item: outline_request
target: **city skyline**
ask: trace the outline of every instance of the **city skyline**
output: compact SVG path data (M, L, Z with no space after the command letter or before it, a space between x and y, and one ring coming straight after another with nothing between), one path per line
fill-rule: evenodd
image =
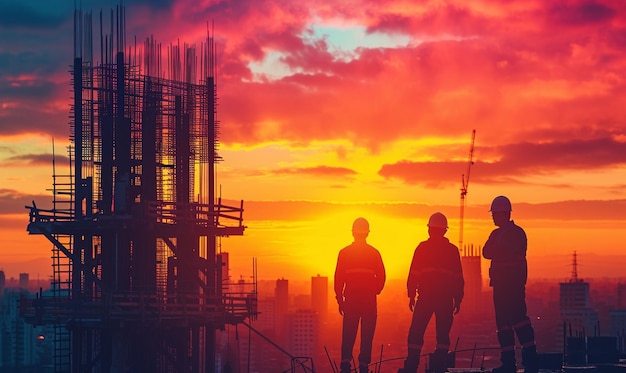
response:
M618 274L611 266L626 259L618 256L626 239L625 144L623 62L624 4L618 1L528 2L521 4L450 1L420 3L355 1L345 8L325 0L286 5L279 1L202 3L183 0L154 2L125 0L128 18L127 43L153 36L164 45L201 42L210 26L216 36L221 155L225 161L217 167L219 194L226 199L243 198L246 211L246 235L228 240L223 249L230 252L234 275L250 275L252 257L258 258L260 278L330 275L339 249L351 241L349 227L354 218L364 215L372 225L370 241L379 248L391 277L402 278L415 245L426 237L426 218L435 211L443 211L450 220L449 239L456 244L459 236L458 210L461 175L466 172L471 131L476 130L476 149L465 213L464 242L482 246L493 226L487 210L492 197L504 193L513 201L513 218L525 228L529 237L529 260L547 267L531 274L536 277L561 276L554 269L575 250L583 257L605 256L588 269L591 276ZM51 198L53 138L57 174L67 173L68 119L70 102L68 65L72 64L73 3L52 6L41 0L24 4L11 0L1 4L0 62L0 220L1 268L28 261L44 279L52 270L42 259L49 258L50 244L43 238L26 235L27 211L23 208L34 200L44 206ZM105 20L116 1L82 1L84 10L104 11Z
M313 276L307 281L293 281L283 278L262 281L259 285L259 318L248 323L265 337L239 330L239 350L229 350L228 340L234 340L237 332L231 324L220 335L220 350L225 362L229 361L245 371L246 366L267 371L290 365L288 359L280 360L286 353L303 357L312 357L318 370L328 369L328 359L334 360L338 358L338 342L336 337L340 331L339 315L333 303L329 303L329 319L324 322L319 311L311 313L317 306L312 302L313 283L323 280L324 276ZM570 326L571 336L580 339L582 335L604 341L604 349L613 346L606 338L613 335L623 339L624 312L622 295L624 283L616 280L611 281L587 282L572 276L568 282L548 281L532 281L528 284L529 306L530 315L537 321L537 341L541 354L554 355L564 350L561 321L566 321ZM379 359L384 361L382 367L386 370L399 363L405 347L406 328L411 314L405 307L403 290L398 286L390 286L382 295L384 300L381 304L379 321L380 326L375 335L376 346L385 345L377 351L375 365ZM453 330L456 342L454 348L457 352L457 367L469 366L473 348L487 353L487 359L482 362L487 367L494 365L497 351L492 351L497 342L491 331L494 323L491 304L487 300L476 313L464 306ZM31 339L46 341L53 330L39 327L22 329L16 327L17 307L9 309L7 299L16 304L20 293L32 298L40 291L24 284L28 276L20 283L4 284L0 281L0 300L4 290L8 290L9 298L5 299L4 308L0 307L0 316L12 325L11 333L22 332ZM47 355L41 355L41 349L50 345L31 343L23 346L28 351L24 365L36 363ZM426 346L434 346L434 329L430 326L426 335ZM276 332L278 323L287 331L287 338L282 338ZM569 357L571 362L582 361L577 353ZM10 366L9 353L3 362L6 368ZM490 289L482 288L483 297L488 297ZM267 342L264 338L271 339L278 347ZM303 344L302 337L313 339ZM279 361L278 365L272 365L271 361ZM474 368L480 363L474 359ZM238 286L236 281L229 286ZM572 351L578 347L573 344Z

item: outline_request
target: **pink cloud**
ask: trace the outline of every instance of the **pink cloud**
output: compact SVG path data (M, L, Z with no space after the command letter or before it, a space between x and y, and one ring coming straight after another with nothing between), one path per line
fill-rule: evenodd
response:
M128 39L137 34L138 40L152 34L163 43L200 42L207 34L207 23L214 23L218 58L218 114L222 124L221 142L252 144L271 141L292 141L304 144L314 140L346 139L380 153L395 141L432 136L463 136L476 127L481 144L489 144L495 154L502 154L499 162L483 166L494 171L483 175L514 177L508 168L524 174L525 150L549 156L530 161L536 169L547 170L613 166L622 161L601 152L603 144L619 152L618 144L594 139L624 133L626 97L625 58L626 5L619 1L508 2L500 1L485 3L455 1L442 5L433 3L411 4L391 0L342 2L322 1L307 3L273 0L262 0L255 2L182 0L157 2L129 2L127 12ZM19 38L19 51L0 53L0 75L0 134L41 133L67 136L67 115L70 102L68 66L71 62L71 16L42 23L49 28L32 31L32 45ZM311 34L310 25L315 22L340 25L362 25L371 33L401 33L415 37L413 45L394 48L359 48L349 55L335 52L328 40ZM277 80L268 78L255 80L249 64L261 61L271 53L281 53L282 63L293 72ZM426 173L439 166L456 167L454 163L414 165L400 162L380 169L384 176L410 178L403 169L416 167ZM577 158L574 149L591 150L590 159ZM15 85L17 77L29 76L28 84ZM2 40L0 50L12 50L8 41ZM519 142L505 151L497 147Z

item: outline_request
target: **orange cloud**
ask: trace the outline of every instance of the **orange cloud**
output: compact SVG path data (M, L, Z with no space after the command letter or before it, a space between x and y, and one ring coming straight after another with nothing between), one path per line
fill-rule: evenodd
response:
M296 174L302 174L314 176L346 177L347 176L355 175L357 173L355 171L347 168L339 167L319 166L314 167L290 168L282 168L274 170L273 173L280 175L281 174L288 174L292 175Z

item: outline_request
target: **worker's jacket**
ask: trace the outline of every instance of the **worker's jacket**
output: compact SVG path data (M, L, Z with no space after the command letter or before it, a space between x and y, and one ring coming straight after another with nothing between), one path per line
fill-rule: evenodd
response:
M381 292L384 286L386 278L385 270L380 253L372 246L364 242L355 242L350 245L342 249L339 253L335 272L334 283L334 288L337 300L356 298L361 299L369 297L374 297Z
M527 280L527 262L526 258L527 244L527 237L523 229L517 225L511 220L505 225L493 230L483 248L483 257L491 260L491 265L489 270L490 286L525 285Z
M414 297L417 291L420 299L452 299L459 305L464 295L464 281L460 256L458 248L445 237L431 237L426 241L421 242L415 249L407 281L407 289L409 297Z

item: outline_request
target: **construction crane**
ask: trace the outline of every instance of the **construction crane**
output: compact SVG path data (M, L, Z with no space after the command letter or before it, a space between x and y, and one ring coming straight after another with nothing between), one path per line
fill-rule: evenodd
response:
M474 163L473 160L474 144L475 140L476 130L472 130L471 142L468 159L467 169L467 173L462 175L462 180L460 198L460 217L459 240L459 249L463 251L463 230L464 218L465 198L467 194L470 177L471 167Z

